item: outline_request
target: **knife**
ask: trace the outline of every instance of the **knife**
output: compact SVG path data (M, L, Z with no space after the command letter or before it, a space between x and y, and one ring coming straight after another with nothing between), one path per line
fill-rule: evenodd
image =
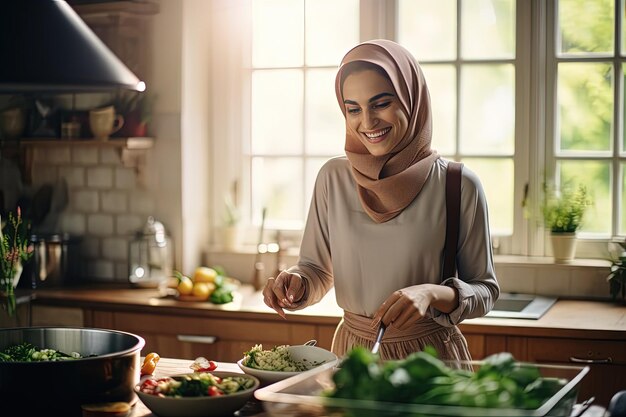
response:
M377 354L379 350L382 338L384 333L386 329L385 325L381 322L377 334L375 342L371 351L373 354Z

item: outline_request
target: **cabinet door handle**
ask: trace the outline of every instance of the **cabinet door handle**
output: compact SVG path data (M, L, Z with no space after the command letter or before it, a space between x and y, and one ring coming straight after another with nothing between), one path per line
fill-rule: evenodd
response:
M575 357L570 357L570 362L576 363L593 364L603 364L612 363L612 358L610 357L603 359L583 359Z
M217 337L213 336L208 336L186 335L177 335L177 340L183 342L199 343L210 344L217 342Z

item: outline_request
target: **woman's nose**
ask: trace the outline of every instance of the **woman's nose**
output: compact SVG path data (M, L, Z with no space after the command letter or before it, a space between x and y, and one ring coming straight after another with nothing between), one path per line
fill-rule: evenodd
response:
M379 121L377 117L371 112L366 110L362 112L363 117L362 122L363 127L367 129L371 129L377 125Z

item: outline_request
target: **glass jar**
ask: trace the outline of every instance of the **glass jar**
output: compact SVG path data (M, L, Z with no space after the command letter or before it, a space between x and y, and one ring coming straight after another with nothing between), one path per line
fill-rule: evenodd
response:
M171 240L166 232L162 223L149 216L142 230L137 231L130 243L129 248L129 280L133 285L154 288L160 288L167 285L168 278L172 276L173 254Z

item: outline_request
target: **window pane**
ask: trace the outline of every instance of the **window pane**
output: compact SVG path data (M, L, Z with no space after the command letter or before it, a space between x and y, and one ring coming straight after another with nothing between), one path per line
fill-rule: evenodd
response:
M318 70L308 70L306 74L305 115L305 149L307 154L332 156L344 154L345 134L345 120L336 99L334 85L336 69L320 69Z
M622 163L620 168L621 176L621 190L620 213L620 217L619 222L620 224L618 233L621 235L626 235L626 164Z
M461 70L461 96L460 141L461 153L467 154L513 155L514 151L515 108L514 71L514 65L503 64L499 65L464 65Z
M339 65L341 59L348 50L359 42L359 0L315 0L306 2L306 27L306 66Z
M611 182L610 175L611 170L609 161L569 161L559 161L557 165L557 171L559 174L559 183L576 185L581 184L585 184L593 202L593 206L589 207L584 216L581 231L583 233L603 234L608 235L611 229L612 210L610 186Z
M494 235L504 236L513 234L514 192L514 163L512 158L493 159L469 158L463 158L462 162L479 177L486 195L489 213L490 232Z
M515 0L462 0L461 21L462 32L461 41L461 56L465 59L474 59L515 58Z
M456 127L456 72L454 66L450 65L422 65L429 90L432 104L433 130L432 147L438 151L441 155L454 155L456 149L455 145Z
M397 5L397 41L410 50L419 61L446 60L452 60L456 58L456 0L398 0Z
M600 63L559 63L558 68L558 123L557 150L566 151L607 151L611 149L611 138L613 109L612 68L610 64Z
M304 49L303 45L304 35L304 0L253 0L252 5L253 20L252 39L252 61L253 67L273 67L302 66L304 58Z
M252 72L251 148L252 154L289 154L302 153L302 117L303 95L303 75L301 70L261 70Z
M613 0L559 0L558 5L558 15L560 45L556 49L563 54L573 54L577 55L590 54L613 54L614 46L614 17L615 9Z
M304 208L303 197L302 159L298 158L273 158L253 157L252 162L252 170L254 174L251 179L252 191L252 214L262 213L263 206L267 208L266 217L267 226L291 228L302 226Z

